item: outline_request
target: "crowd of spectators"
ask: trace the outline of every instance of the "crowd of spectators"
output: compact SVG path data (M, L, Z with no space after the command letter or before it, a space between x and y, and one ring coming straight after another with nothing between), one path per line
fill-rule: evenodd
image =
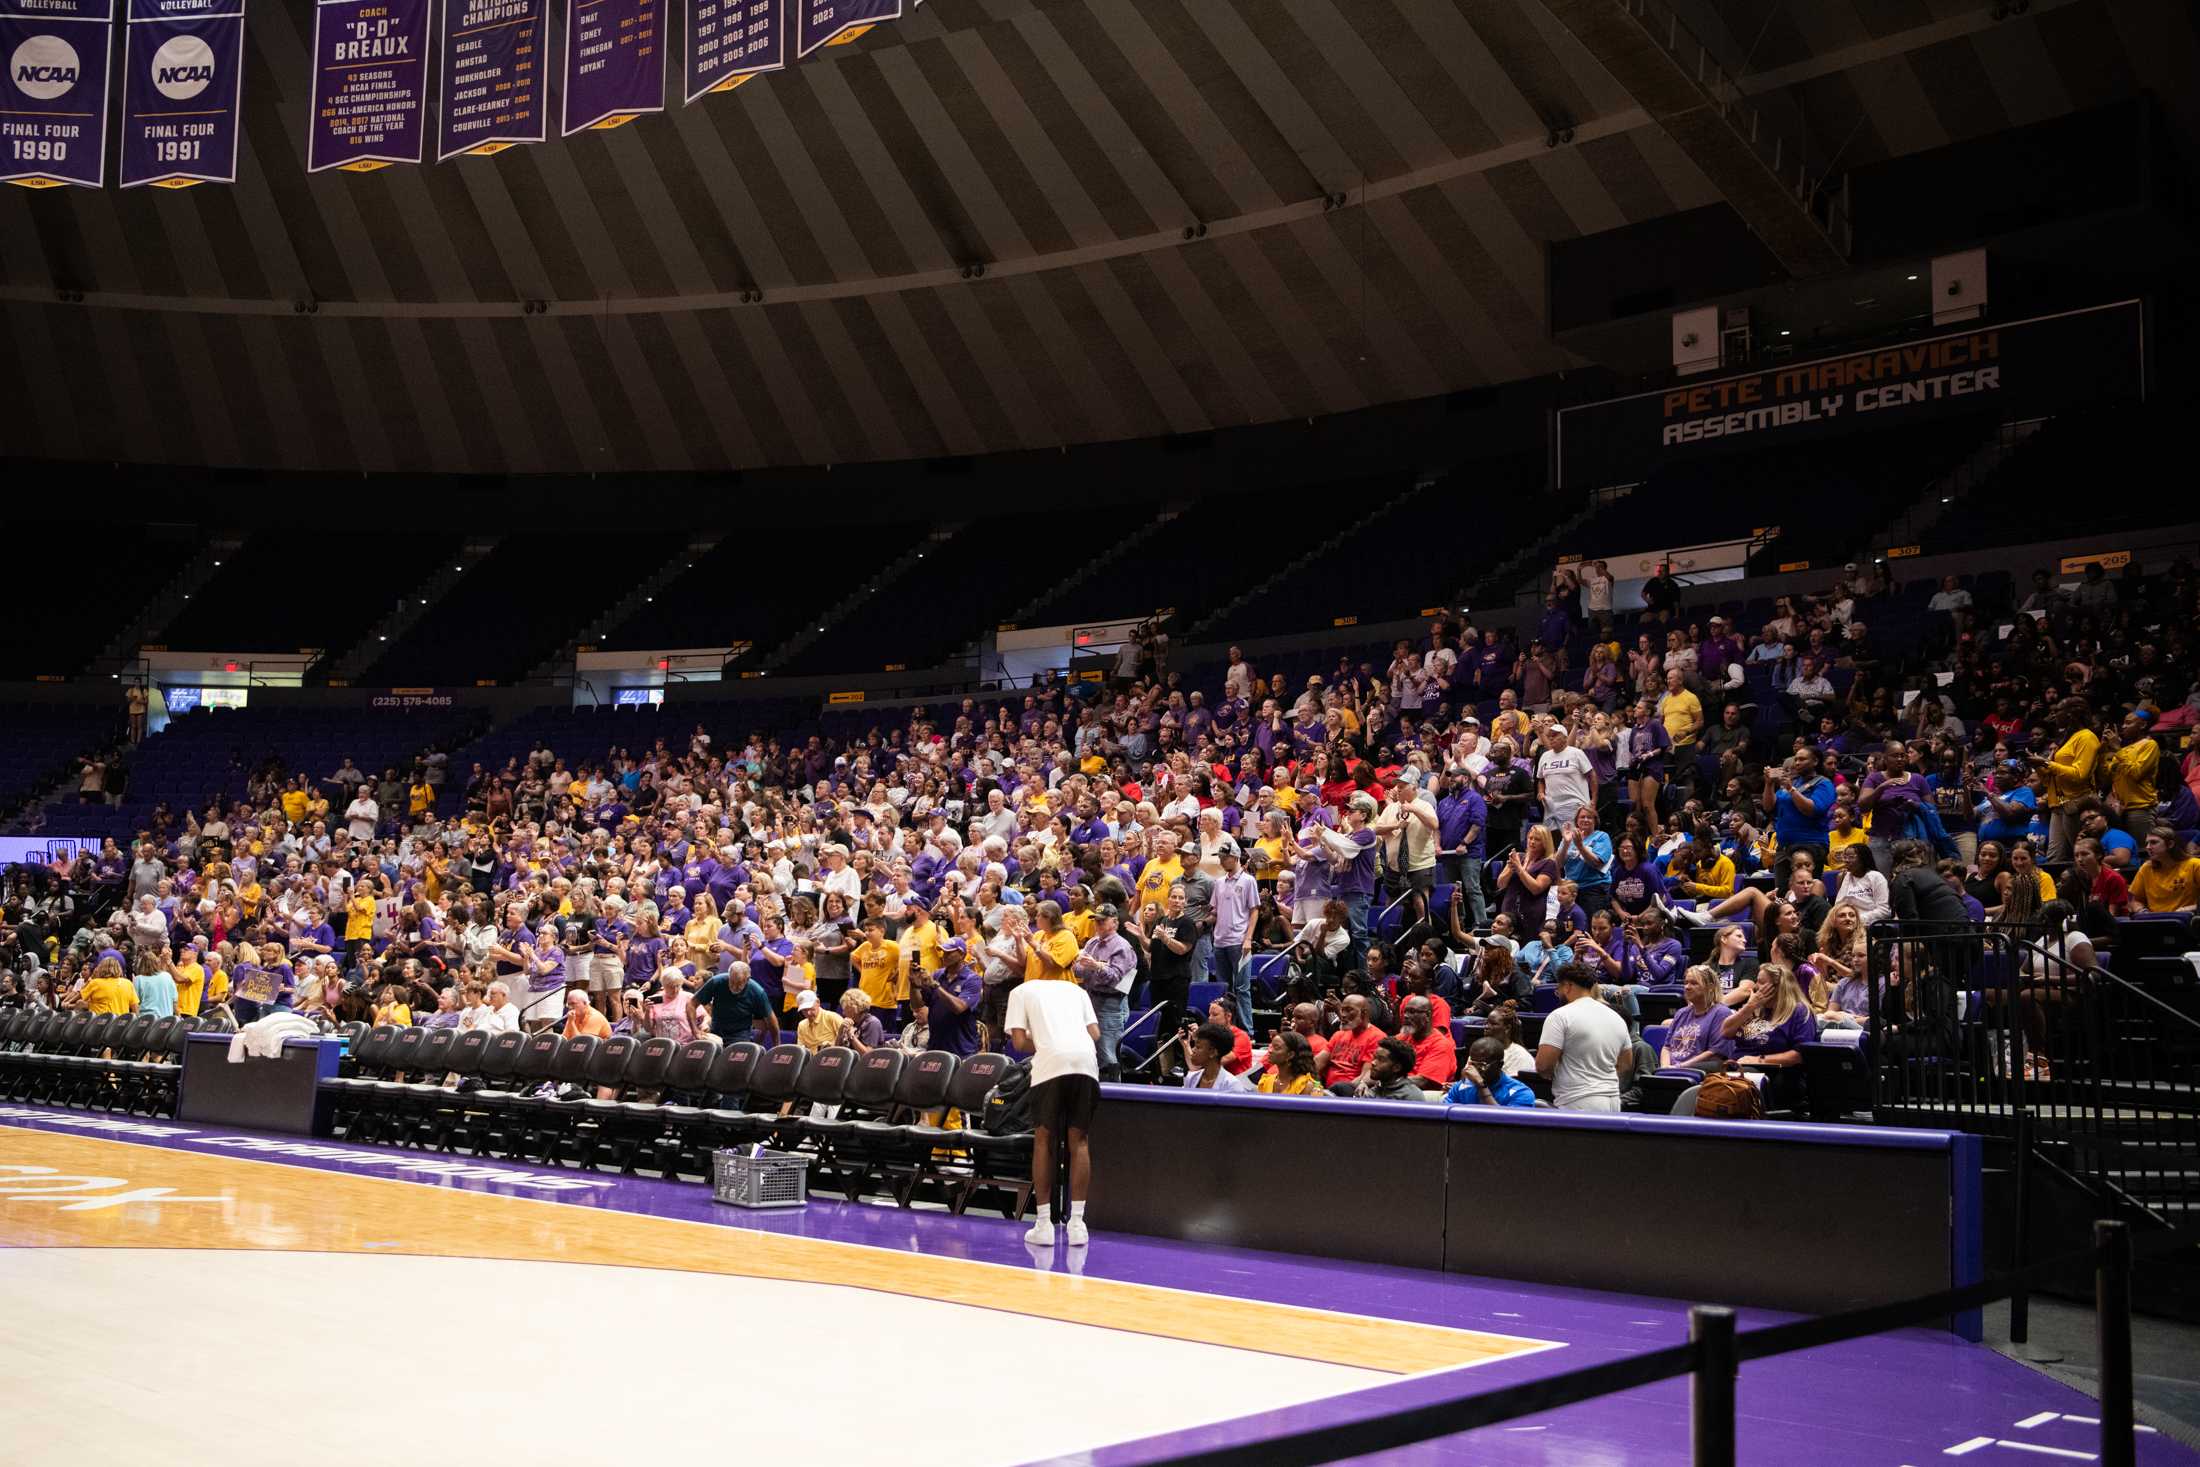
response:
M0 900L0 1002L250 1018L281 1006L312 1018L730 1039L787 1032L806 1047L1000 1048L1008 993L1021 982L1075 981L1094 999L1102 1069L1211 1089L1356 1096L1617 1110L1656 1069L1792 1070L1802 1043L1867 1024L1875 1005L1916 1047L1944 1043L1951 1017L1920 975L1873 970L1866 933L1882 919L1986 924L2107 941L2124 913L2190 913L2199 899L2200 755L2177 755L2200 712L2192 637L2200 580L2182 563L2157 576L2037 583L2019 605L1986 607L1952 579L1930 600L1938 630L1915 647L1877 647L1868 622L1891 590L1871 568L1780 604L1761 628L1689 614L1676 585L1658 585L1641 614L1615 615L1601 564L1561 575L1533 629L1441 618L1418 639L1284 687L1234 648L1215 686L1188 687L1157 634L1130 645L1109 683L1051 682L1009 699L912 709L847 740L693 737L599 751L538 748L500 768L260 770L247 794L47 870L15 869ZM1676 1007L1659 1047L1644 1042L1641 1000L1658 993ZM1126 1025L1152 1008L1156 1042L1125 1048ZM1689 961L1689 927L1715 927L1704 961ZM1537 1043L1520 1043L1522 1013L1541 1009ZM1198 983L1222 996L1193 1013Z

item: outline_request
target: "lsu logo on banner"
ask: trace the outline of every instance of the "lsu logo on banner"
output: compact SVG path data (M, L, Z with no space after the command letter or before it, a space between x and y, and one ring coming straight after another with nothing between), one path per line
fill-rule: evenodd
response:
M34 100L51 101L65 96L77 83L80 73L79 57L74 47L60 36L40 33L27 38L18 46L10 59L8 73L17 91Z
M201 94L215 79L216 58L212 48L201 37L186 34L172 37L157 50L152 62L152 77L155 87L163 96L176 101L188 100Z

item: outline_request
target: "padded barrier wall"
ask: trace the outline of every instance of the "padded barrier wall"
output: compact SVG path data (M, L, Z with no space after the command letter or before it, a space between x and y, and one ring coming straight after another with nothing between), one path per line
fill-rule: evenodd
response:
M1940 1292L1981 1276L1978 1138L1940 1131L1491 1109L1392 1102L1202 1095L1149 1087L1107 1085L1093 1134L1092 1224L1097 1228L1557 1285L1819 1314ZM1957 1332L1976 1339L1976 1315L1953 1321Z

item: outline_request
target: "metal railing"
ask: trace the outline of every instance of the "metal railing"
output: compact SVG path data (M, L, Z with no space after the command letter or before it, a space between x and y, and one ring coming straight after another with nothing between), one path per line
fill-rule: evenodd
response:
M2134 1245L2124 1222L2097 1221L2092 1245L1980 1283L1926 1296L1737 1333L1733 1310L1703 1305L1691 1309L1689 1342L1615 1361L1596 1364L1496 1391L1420 1403L1372 1419L1356 1418L1211 1450L1143 1456L1128 1448L1138 1467L1303 1467L1361 1456L1534 1415L1683 1375L1691 1376L1691 1458L1696 1467L1731 1467L1736 1460L1735 1384L1744 1363L1939 1321L2008 1297L2048 1272L2087 1264L2095 1274L2096 1344L2099 1360L2100 1462L2119 1467L2134 1463L2136 1439L2130 1325ZM2141 1246L2149 1254L2183 1241L2166 1235Z

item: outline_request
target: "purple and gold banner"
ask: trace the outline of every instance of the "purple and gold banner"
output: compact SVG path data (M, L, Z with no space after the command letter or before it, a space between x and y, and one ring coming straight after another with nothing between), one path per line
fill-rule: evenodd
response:
M903 13L902 0L788 0L793 7L796 55L799 60L826 45L854 40L876 23L900 18Z
M75 185L97 188L103 185L113 0L0 0L0 61L6 65L5 84L0 86L0 180L35 188Z
M562 133L618 127L642 114L664 110L666 54L662 0L567 0L564 65Z
M395 163L419 164L424 150L429 0L321 0L315 10L312 95L309 122L308 172L336 169L365 172Z
M691 104L707 93L732 90L756 74L782 69L786 63L786 7L790 0L687 0L684 99Z
M202 182L235 183L244 31L243 0L131 0L126 21L120 163L120 186L189 187Z
M442 0L439 52L438 161L462 154L489 155L516 144L543 142L546 136L546 0Z

